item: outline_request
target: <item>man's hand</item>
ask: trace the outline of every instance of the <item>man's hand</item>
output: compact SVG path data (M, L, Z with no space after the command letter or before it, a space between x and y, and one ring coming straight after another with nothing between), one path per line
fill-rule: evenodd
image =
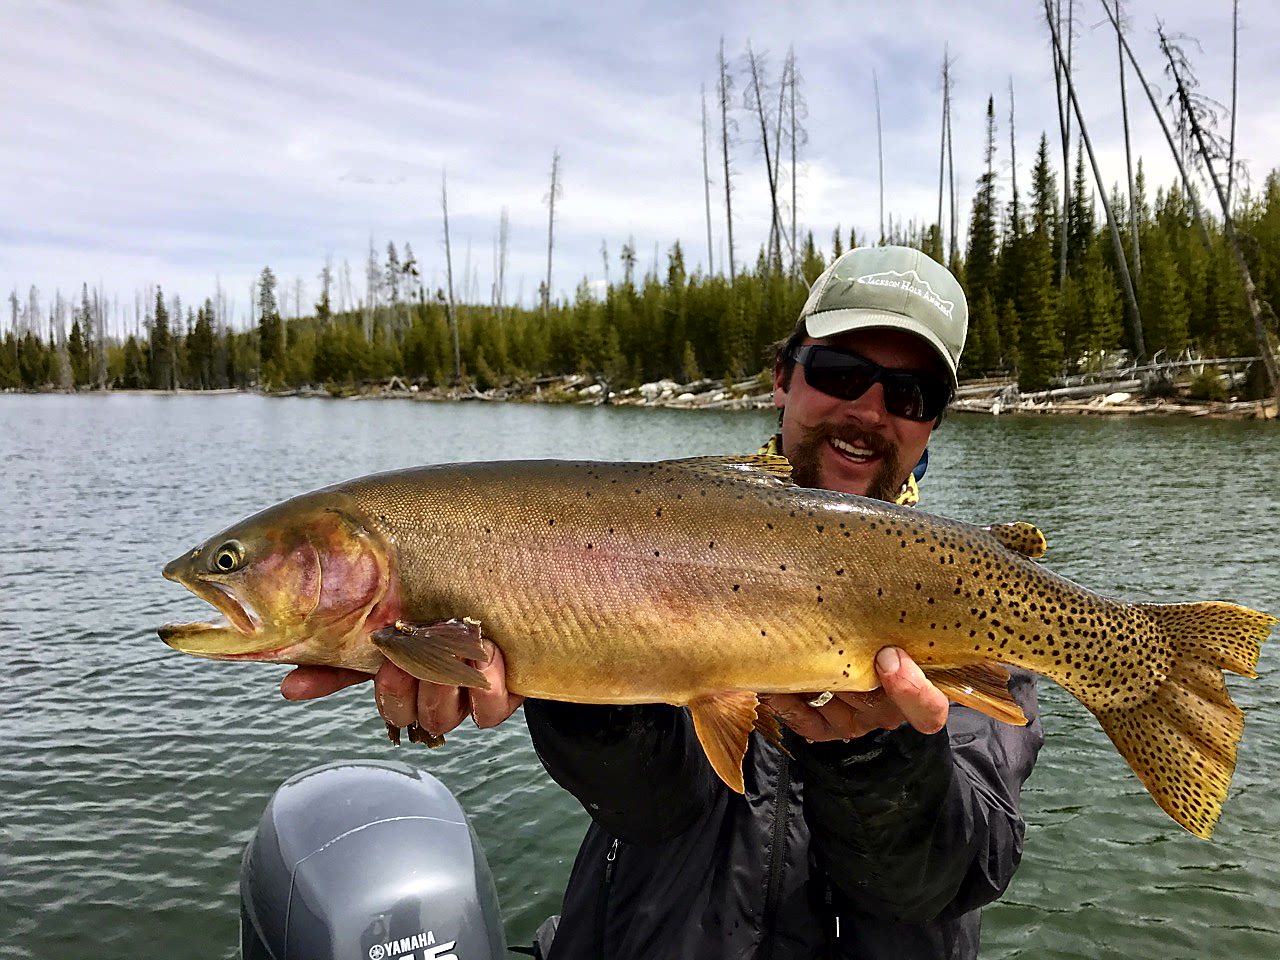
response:
M374 678L374 693L378 710L386 722L396 727L406 727L415 723L429 735L442 736L455 728L469 715L480 728L494 727L509 718L523 701L523 697L507 692L504 661L499 648L485 641L492 655L487 663L471 662L490 682L490 690L471 689L420 681L387 660ZM345 687L371 679L369 674L339 668L302 665L284 677L281 686L282 695L288 700L305 700L325 696Z
M948 720L949 704L946 696L927 680L920 668L906 653L895 647L884 647L876 656L876 668L882 688L868 692L844 692L835 694L825 705L816 708L808 704L815 694L765 694L760 697L787 726L810 741L824 741L857 738L878 729L895 729L905 721L922 733L931 734L942 730Z

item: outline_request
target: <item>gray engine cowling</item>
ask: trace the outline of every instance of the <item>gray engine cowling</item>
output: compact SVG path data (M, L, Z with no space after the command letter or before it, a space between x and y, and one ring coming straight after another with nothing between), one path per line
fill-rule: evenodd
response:
M242 958L252 960L498 960L507 954L497 898L487 861L456 799L435 777L400 763L364 761L328 764L289 778L273 795L243 856L240 878Z

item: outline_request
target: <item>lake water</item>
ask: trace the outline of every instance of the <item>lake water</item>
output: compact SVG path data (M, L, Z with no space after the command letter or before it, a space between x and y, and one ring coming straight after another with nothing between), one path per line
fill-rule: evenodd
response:
M288 775L324 762L357 757L409 760L443 779L468 811L493 867L511 943L526 942L540 920L555 911L586 817L544 776L519 721L493 731L460 730L442 750L389 746L366 685L308 705L285 703L275 689L284 667L199 661L170 651L153 633L160 622L206 616L207 607L158 575L163 563L229 522L282 498L354 475L428 462L535 457L646 459L752 451L773 429L771 414L502 405L125 395L104 397L0 396L0 642L8 663L0 708L0 958L233 957L237 950L237 883L240 855L269 795ZM1232 679L1232 694L1249 716L1231 796L1213 842L1188 836L1155 807L1090 715L1055 684L1040 685L1047 743L1023 797L1028 827L1024 864L1004 899L985 913L983 957L1221 957L1274 960L1280 953L1280 648L1273 640L1255 682ZM934 512L973 521L1025 519L1049 536L1048 567L1100 591L1132 599L1224 598L1280 613L1280 431L1274 425L1173 420L954 418L937 433L923 506Z

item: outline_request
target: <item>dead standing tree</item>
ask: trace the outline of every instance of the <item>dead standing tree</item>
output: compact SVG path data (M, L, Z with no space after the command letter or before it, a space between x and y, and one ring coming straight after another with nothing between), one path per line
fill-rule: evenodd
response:
M448 321L452 333L455 364L454 385L461 383L461 375L459 337L454 295L447 196L447 174L442 170L441 202L446 258L447 295L445 303Z
M728 276L732 287L735 274L735 262L732 226L733 222L731 197L732 189L729 145L731 125L735 123L728 116L730 94L732 87L732 77L728 70L724 54L724 43L721 37L718 58L719 77L718 93L722 125L722 142L728 251Z
M1256 342L1276 400L1278 421L1280 421L1280 372L1268 338L1264 316L1264 306L1259 296L1237 234L1224 184L1214 165L1214 160L1225 161L1231 154L1210 128L1216 119L1213 110L1214 105L1206 98L1193 92L1196 82L1190 63L1181 47L1170 41L1161 24L1157 29L1161 49L1168 62L1168 72L1175 84L1175 95L1181 116L1205 175L1217 196L1222 211L1224 232L1243 283L1253 325ZM1275 316L1268 303L1265 313Z
M707 270L708 276L714 275L710 193L711 181L709 175L707 140L707 113L706 106L705 85L701 87L702 133L702 157L706 216L708 261ZM607 280L607 256L606 258L606 282Z
M1116 22L1119 81L1125 147L1129 216L1133 262L1133 275L1135 288L1141 289L1142 283L1141 254L1135 185L1133 170L1129 117L1127 105L1125 58L1123 35L1123 18L1120 6L1120 0L1116 0Z
M1154 90L1147 81L1133 52L1124 36L1120 16L1119 0L1114 10L1103 0L1102 5L1117 33L1117 37L1147 96L1149 104L1161 127L1178 170L1200 232L1201 240L1207 251L1212 251L1212 242L1210 238L1195 184L1190 177L1172 133L1156 100Z
M772 269L781 271L781 224L778 206L776 173L768 126L769 117L764 98L765 83L762 78L765 69L764 54L756 54L748 42L747 53L747 67L751 83L747 96L747 107L755 111L760 127L761 144L764 154L770 195L771 215L771 226L769 250L769 259Z
M559 177L560 156L557 147L553 152L553 161L551 172L550 188L544 199L549 205L548 247L547 258L547 271L542 300L543 316L547 316L549 312L552 278L552 264L554 233L554 214L556 200L562 192Z
M1066 65L1065 57L1049 0L1043 0L1043 8L1051 39L1054 55L1062 66L1067 94L1078 124L1079 133L1089 157L1100 201L1106 214L1115 257L1129 314L1137 361L1146 356L1141 317L1128 266L1111 202L1107 194L1094 150L1088 134L1081 107L1077 98L1070 70Z
M1066 58L1054 57L1054 69L1063 163L1063 202L1059 245L1058 288L1062 288L1065 282L1067 263L1068 232L1066 225L1070 219L1072 181L1067 174L1070 167L1071 113L1064 90L1064 78L1069 75L1072 68L1072 57L1074 33L1074 0L1069 0L1066 22ZM1054 0L1058 35L1062 35L1062 0Z
M879 205L879 241L881 245L885 245L884 196L884 179L883 146L880 96L878 84L878 75L873 67L873 85L876 108L877 141L878 153Z

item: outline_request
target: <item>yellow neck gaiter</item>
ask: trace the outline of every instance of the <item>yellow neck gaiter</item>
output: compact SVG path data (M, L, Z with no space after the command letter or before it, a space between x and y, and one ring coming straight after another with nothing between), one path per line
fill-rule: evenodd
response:
M913 474L909 474L894 501L897 505L908 506L916 506L920 500L918 484ZM781 445L781 434L774 434L769 440L758 452L763 455L783 456Z

